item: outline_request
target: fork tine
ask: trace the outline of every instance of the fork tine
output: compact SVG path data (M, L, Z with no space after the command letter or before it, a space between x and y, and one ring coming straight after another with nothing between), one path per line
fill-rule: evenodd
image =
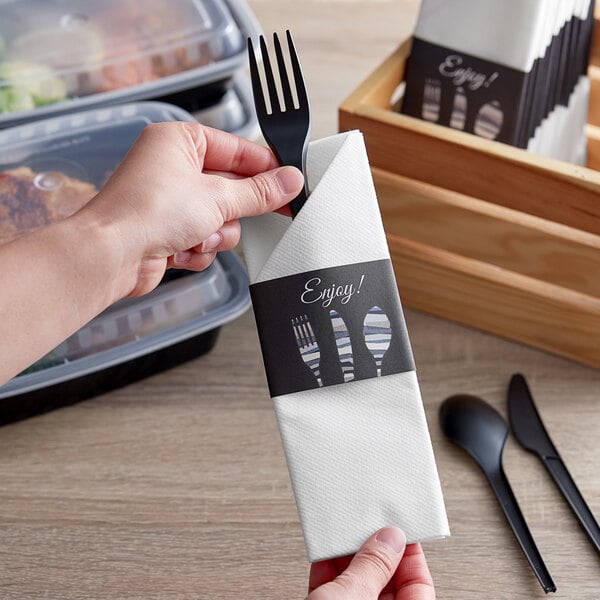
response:
M315 335L311 325L309 321L307 319L307 328L308 330L311 343L315 343L316 341Z
M306 346L310 343L308 331L306 323L303 319L302 321L301 330L302 332L304 345Z
M275 50L279 72L283 94L283 97L286 111L290 110L294 110L294 103L289 80L289 76L286 70L282 49L277 33L273 33L273 38Z
M259 119L262 117L267 115L267 109L264 96L264 91L262 87L254 48L251 38L249 36L247 40L248 48L249 60L251 80L255 107Z
M266 80L271 107L271 113L276 113L276 102L280 112L283 110L280 103L278 95L274 76L270 60L266 43L264 36L261 35L259 39L264 68L265 70Z
M293 41L290 31L286 29L286 34L292 65L296 90L298 98L299 109L308 110L309 104L308 98L299 61Z
M301 340L301 332L299 328L299 322L297 316L296 318L292 318L292 322L294 333L295 336L298 343L300 344Z

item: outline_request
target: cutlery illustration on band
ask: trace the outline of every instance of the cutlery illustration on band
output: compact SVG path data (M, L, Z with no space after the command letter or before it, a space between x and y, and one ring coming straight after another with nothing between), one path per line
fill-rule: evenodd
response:
M427 121L432 122L437 122L440 114L441 96L441 84L439 80L428 78L425 83L424 90L424 96L422 108L422 118Z
M502 109L498 101L493 101L484 104L480 109L477 114L474 125L474 133L481 137L492 140L496 139L501 130L504 118Z
M299 352L303 361L311 370L317 381L319 387L322 387L323 385L320 373L320 350L310 322L307 316L303 315L292 319L292 325Z
M392 336L391 322L385 312L379 306L373 306L366 315L363 322L363 334L366 347L372 356L375 362L377 377L381 377L383 359L390 347ZM321 376L321 353L317 339L310 321L307 315L301 315L291 319L292 327L297 347L302 361L312 372L320 388L324 386ZM355 363L349 330L344 320L337 311L332 309L329 313L334 334L336 347L343 376L344 383L355 380Z
M347 327L344 321L338 313L334 310L330 310L330 316L334 332L336 344L344 379L344 383L354 380L354 364L351 341Z
M467 98L463 88L459 86L456 90L454 98L453 108L450 119L450 127L455 129L462 130L464 129L466 121L467 109Z
M377 376L380 377L383 358L390 346L391 340L391 325L389 319L383 310L379 306L374 306L369 311L365 317L363 331L366 345L369 350L375 359L377 370Z
M468 107L467 96L464 88L460 85L454 92L449 122L449 126L454 129L463 130L472 128L473 133L481 137L492 140L496 139L502 129L504 114L500 104L496 99L483 103L479 108L475 106L469 108L476 111L474 118L471 116L469 128L467 127ZM442 112L442 83L439 79L427 78L424 85L422 109L421 114L423 120L436 123L440 120L440 116Z

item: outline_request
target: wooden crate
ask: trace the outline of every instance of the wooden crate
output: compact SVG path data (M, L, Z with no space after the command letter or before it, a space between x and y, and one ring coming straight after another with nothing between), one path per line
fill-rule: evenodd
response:
M339 114L340 131L359 128L364 134L403 302L410 306L559 354L600 368L600 65L600 39L595 39L592 50L592 95L588 129L588 169L536 156L525 151L400 114L390 109L390 98L403 77L411 42L405 42L342 103Z

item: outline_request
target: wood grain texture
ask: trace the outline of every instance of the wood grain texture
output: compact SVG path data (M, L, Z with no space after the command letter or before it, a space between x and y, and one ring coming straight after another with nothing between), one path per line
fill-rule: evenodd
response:
M587 128L589 152L588 169L541 157L519 149L406 116L391 109L391 93L401 81L411 45L408 39L375 69L342 103L339 114L340 130L358 128L363 131L394 261L405 275L407 305L570 357L600 368L600 228L600 127L590 124ZM593 68L589 71L593 82L598 74Z
M477 260L517 273L600 299L600 237L497 205L374 168L372 172L387 233Z
M598 126L600 125L600 66L595 66L600 64L600 56L597 56L594 65L590 65L588 73L589 73L591 84L589 112L588 115L588 122L593 125Z
M501 268L495 265L393 235L388 235L388 242L398 281L406 305L541 348L595 367L600 368L600 299L582 294Z
M0 429L0 598L10 600L76 600L303 599L306 590L308 567L276 423L268 396L253 316L249 313L223 329L215 349L204 357L102 397ZM406 314L453 534L449 540L424 545L440 599L478 600L482 598L528 600L545 597L527 566L486 483L469 458L443 438L436 419L440 403L449 394L464 391L482 395L505 415L505 392L511 373L521 370L527 376L547 426L572 473L596 514L600 514L599 372L530 348L413 311ZM415 1L251 0L266 31L293 29L313 98L316 138L335 132L338 103L408 34L416 8ZM532 530L558 586L560 599L598 600L600 562L540 464L510 441L504 465Z

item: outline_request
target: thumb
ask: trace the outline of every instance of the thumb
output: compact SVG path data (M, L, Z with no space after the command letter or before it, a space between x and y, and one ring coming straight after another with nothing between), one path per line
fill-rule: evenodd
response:
M298 195L304 184L304 178L301 172L294 167L285 166L270 171L264 172L248 178L223 178L221 182L226 188L220 196L220 207L224 222L228 222L242 217L253 216L275 211L291 201Z
M350 598L370 599L378 598L381 592L390 580L396 571L406 548L406 537L402 530L392 527L388 527L380 530L366 541L354 557L347 568L335 581L340 584L350 593Z

